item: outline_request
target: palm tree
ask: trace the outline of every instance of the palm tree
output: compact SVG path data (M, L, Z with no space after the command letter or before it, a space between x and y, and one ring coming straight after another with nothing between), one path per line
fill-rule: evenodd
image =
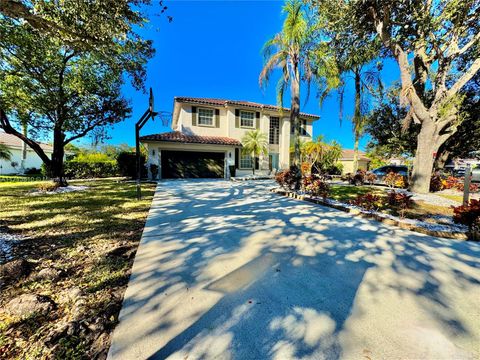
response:
M254 175L255 173L255 162L256 158L260 156L261 154L266 155L268 154L268 144L267 135L263 133L258 129L252 130L246 133L243 137L241 142L243 147L242 152L245 154L251 155L252 159L252 169Z
M353 170L354 174L358 169L359 141L363 135L366 123L366 116L369 109L372 97L382 92L382 88L379 71L373 67L366 69L362 63L354 66L351 70L353 74L355 87L355 92L354 113L352 118L354 139L354 147ZM377 82L378 87L374 87Z
M300 123L299 119L300 109L300 83L303 79L307 84L307 92L306 101L308 100L311 81L315 81L321 87L329 89L338 86L338 78L334 59L330 54L328 46L320 40L318 27L309 21L301 0L288 0L283 9L286 15L282 30L264 45L263 52L265 59L265 64L258 79L261 87L268 82L270 76L275 68L281 68L282 74L277 85L277 102L283 110L283 96L286 88L290 84L291 99L290 120L294 127L294 164L298 171L301 162L300 139Z
M12 154L6 145L0 143L0 159L3 160L10 161L11 159Z

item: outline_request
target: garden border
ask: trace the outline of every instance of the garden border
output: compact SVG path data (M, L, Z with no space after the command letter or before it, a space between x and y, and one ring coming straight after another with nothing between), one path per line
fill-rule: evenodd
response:
M446 238L450 239L467 240L469 239L466 233L460 232L433 231L417 226L409 224L389 218L385 218L376 214L367 213L340 205L329 203L317 198L313 198L307 195L298 194L294 192L275 188L270 190L272 192L284 196L332 208L364 218L372 219L389 225L393 225L403 229L409 230L427 235Z

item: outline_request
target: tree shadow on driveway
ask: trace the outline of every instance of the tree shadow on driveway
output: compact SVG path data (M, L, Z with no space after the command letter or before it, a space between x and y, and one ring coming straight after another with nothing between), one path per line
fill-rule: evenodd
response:
M431 237L395 228L366 219L352 218L349 214L268 193L266 184L214 182L160 183L137 256L110 352L111 358L192 359L222 358L260 359L419 358L478 357L479 328L474 319L480 315L477 301L480 294L480 245Z

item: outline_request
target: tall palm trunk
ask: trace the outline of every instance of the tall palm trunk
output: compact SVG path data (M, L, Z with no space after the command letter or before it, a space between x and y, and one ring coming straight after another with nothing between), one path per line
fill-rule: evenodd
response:
M294 168L296 172L295 177L296 178L295 185L295 190L299 190L301 181L301 162L300 139L300 123L299 119L300 109L300 72L298 66L298 62L294 62L292 66L293 68L293 77L291 81L291 102L290 121L294 128L294 157L293 162Z
M256 158L255 153L254 152L253 154L252 152L252 172L254 176L255 174Z
M358 151L359 141L361 134L361 123L362 119L361 108L361 71L358 67L354 69L355 83L355 104L353 120L354 136L354 147L353 168L353 172L356 173L358 169Z
M300 75L298 65L298 63L293 63L293 77L291 83L291 102L290 121L294 128L294 159L293 164L299 168L301 164L300 139L300 123L299 119L300 109Z

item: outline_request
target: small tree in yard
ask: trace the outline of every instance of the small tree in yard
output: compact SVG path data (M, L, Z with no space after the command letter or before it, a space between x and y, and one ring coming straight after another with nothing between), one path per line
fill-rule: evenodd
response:
M48 173L61 187L66 185L63 164L66 145L89 134L97 129L111 125L123 120L131 111L127 101L121 95L124 74L131 75L135 88L142 88L145 75L145 66L147 61L153 54L150 42L142 40L131 33L127 25L123 34L125 37L116 39L110 47L79 47L65 43L58 39L32 29L28 23L22 23L0 15L0 126L5 132L16 136L22 140L37 153L44 163ZM47 156L36 139L46 137L53 139L53 152L51 157ZM28 135L18 130L26 122L29 130ZM27 120L18 114L30 114ZM107 51L113 56L105 57Z
M242 139L242 143L243 147L242 152L245 154L251 155L252 159L252 169L254 175L255 173L255 161L261 154L266 155L268 154L268 142L266 134L262 133L259 129L255 129L257 130L252 130L246 133Z

